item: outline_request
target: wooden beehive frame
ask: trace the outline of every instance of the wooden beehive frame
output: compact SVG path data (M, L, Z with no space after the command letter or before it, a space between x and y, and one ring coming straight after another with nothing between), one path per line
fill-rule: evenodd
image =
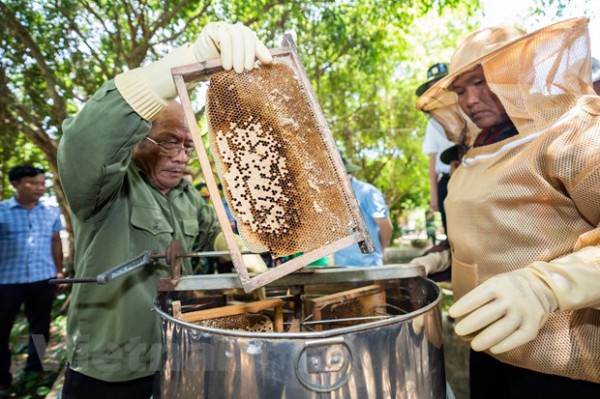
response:
M186 82L192 82L206 79L212 74L223 71L219 59L172 69L172 74L184 111L187 123L191 131L196 151L198 155L201 167L217 217L225 238L235 268L243 288L247 293L254 290L293 272L321 258L358 242L361 252L373 252L373 245L368 233L364 219L356 201L349 201L349 210L353 218L357 223L355 231L349 235L317 249L306 253L283 264L254 277L249 276L242 256L238 248L232 228L228 220L214 176L207 152L203 144L193 108L187 91ZM282 47L269 50L274 57L281 56L290 56L302 82L307 92L312 109L320 111L315 113L320 131L328 133L324 138L324 142L328 150L343 191L347 198L354 198L354 194L349 180L346 175L342 161L321 110L315 94L312 90L309 80L299 58L291 36L285 35Z
M349 301L356 300L360 302L361 308L373 309L379 307L383 308L386 304L386 299L385 290L382 284L376 282L375 284L348 290L315 298L306 298L307 311L312 312L312 321L322 321L329 318L329 315L323 314L323 310L334 305L338 305ZM315 331L322 331L322 324L314 324Z
M225 306L184 313L182 313L180 301L173 301L173 317L182 321L190 323L231 316L247 313L254 313L273 308L274 310L274 317L273 328L275 332L283 332L283 301L280 299L268 299L247 303Z

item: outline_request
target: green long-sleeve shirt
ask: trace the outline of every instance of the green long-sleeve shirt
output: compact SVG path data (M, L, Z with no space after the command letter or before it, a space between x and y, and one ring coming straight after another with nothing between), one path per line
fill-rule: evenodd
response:
M94 276L138 255L145 250L155 249L164 252L171 240L180 240L186 251L197 241L199 250L210 250L220 229L211 207L202 204L198 195L188 181L183 181L165 196L151 185L143 173L131 161L131 149L149 133L152 124L136 114L120 95L113 82L109 81L97 91L76 117L67 119L63 125L63 133L58 152L59 175L72 212L75 237L75 268L77 277ZM115 280L106 285L80 284L74 286L67 324L68 340L68 361L71 368L88 376L107 381L124 381L151 375L157 370L160 336L156 315L151 311L158 278L169 274L169 268L163 263L157 263ZM189 260L184 260L184 272L189 270Z

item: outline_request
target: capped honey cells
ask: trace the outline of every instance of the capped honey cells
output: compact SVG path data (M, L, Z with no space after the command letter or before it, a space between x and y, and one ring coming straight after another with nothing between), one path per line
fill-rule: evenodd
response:
M211 75L206 106L210 144L226 199L238 223L238 231L248 248L254 252L270 252L275 258L314 250L347 236L357 224L351 214L346 196L333 165L331 155L306 92L291 62L282 57L276 63L241 74L230 71Z

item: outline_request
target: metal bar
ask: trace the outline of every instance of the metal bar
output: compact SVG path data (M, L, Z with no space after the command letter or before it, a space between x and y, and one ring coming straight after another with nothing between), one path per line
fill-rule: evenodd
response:
M309 285L345 283L400 279L425 276L425 268L420 266L400 264L398 265L388 265L372 267L342 267L308 268L282 277L268 284L268 287L287 287ZM183 276L173 285L173 291L202 290L214 290L243 288L235 273L226 274Z
M86 283L96 283L97 281L96 277L84 277L82 278L74 278L54 279L50 279L49 282L51 284L65 284Z
M359 317L345 318L333 319L313 321L303 321L299 324L302 326L307 325L332 324L344 322L359 321L364 321L384 319L388 319L392 317L392 315L382 315L380 316L369 316ZM287 325L291 324L291 322L286 322L283 324Z
M231 253L227 250L222 251L212 251L198 252L182 253L176 256L182 258L191 258L214 257L223 257L230 256ZM156 259L166 258L166 254L158 254L152 257ZM243 255L250 254L257 254L249 251L244 251L240 253Z
M168 258L167 254L160 254L153 251L146 251L134 258L125 262L120 265L94 277L67 278L63 279L50 279L49 284L63 284L90 283L105 284L120 276L131 272L147 264L151 263L152 260ZM205 252L186 253L173 255L177 258L194 257L221 257L230 255L230 251L207 251ZM252 252L245 251L241 254L252 254Z

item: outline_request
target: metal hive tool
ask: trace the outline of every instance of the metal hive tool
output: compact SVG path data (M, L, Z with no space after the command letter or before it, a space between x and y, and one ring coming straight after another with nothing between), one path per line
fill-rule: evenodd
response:
M193 137L207 185L235 267L245 292L251 291L303 267L312 262L357 242L363 252L372 252L373 248L366 226L325 119L301 64L292 40L286 35L283 47L270 50L274 57L273 65L260 67L252 71L239 74L223 71L218 61L214 61L173 69L173 75ZM212 154L225 196L238 224L239 233L248 248L255 253L270 252L274 258L302 253L304 254L284 264L251 279L248 274L225 213L208 156L202 142L195 117L186 88L186 82L195 81L210 76L206 108Z

